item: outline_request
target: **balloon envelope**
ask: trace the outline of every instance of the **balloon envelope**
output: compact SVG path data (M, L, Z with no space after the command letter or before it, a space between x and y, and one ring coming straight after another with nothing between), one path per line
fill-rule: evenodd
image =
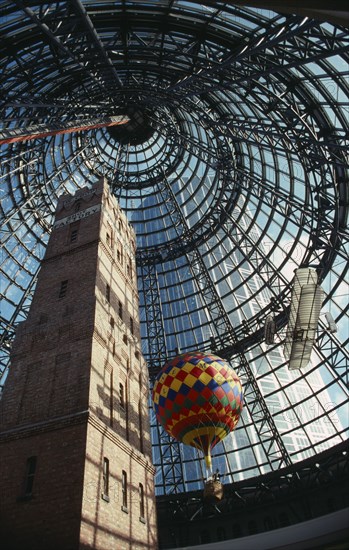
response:
M207 466L211 467L211 449L236 427L243 405L243 395L241 383L237 375L227 362L215 355L198 352L181 354L167 363L156 377L153 390L153 398L154 408L158 421L167 432L177 440L201 450L204 454Z

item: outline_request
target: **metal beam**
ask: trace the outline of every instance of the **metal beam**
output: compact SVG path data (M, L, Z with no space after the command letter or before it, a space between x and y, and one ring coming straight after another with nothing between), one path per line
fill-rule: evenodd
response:
M265 453L271 460L271 465L275 468L290 465L292 462L284 443L278 431L263 395L260 390L252 369L244 354L240 352L238 356L239 370L244 388L244 392L247 399L247 406L254 421L254 425ZM206 266L198 250L194 249L186 253L190 269L197 284L198 291L201 296L203 303L209 312L215 332L220 341L229 340L236 345L237 340L235 332ZM169 182L165 181L159 189L168 203L171 197L171 210L184 228L186 228L186 222L174 196ZM180 229L177 229L178 233L180 237ZM179 224L173 224L177 228Z
M144 265L138 266L139 272L140 299L143 301L142 307L145 315L145 324L146 334L143 341L146 346L143 350L143 354L148 366L150 378L150 383L152 388L155 375L167 361L167 352L165 331L162 314L161 301L156 265L152 264ZM180 492L184 490L184 480L180 444L168 435L166 431L157 423L151 427L156 430L159 452L159 464L155 458L155 466L160 466L163 475L162 484L158 489L164 491L166 494ZM153 411L151 411L150 418L154 417Z

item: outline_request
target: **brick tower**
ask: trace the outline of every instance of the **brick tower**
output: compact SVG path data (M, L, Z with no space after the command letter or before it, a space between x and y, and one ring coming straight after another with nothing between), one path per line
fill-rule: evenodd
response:
M13 348L11 368L0 405L0 463L1 467L0 486L0 544L5 550L153 549L157 547L154 485L148 417L148 390L147 371L140 348L137 286L135 268L135 235L108 188L104 179L93 187L80 190L74 196L66 195L59 199L54 226L40 272L28 319L19 326Z

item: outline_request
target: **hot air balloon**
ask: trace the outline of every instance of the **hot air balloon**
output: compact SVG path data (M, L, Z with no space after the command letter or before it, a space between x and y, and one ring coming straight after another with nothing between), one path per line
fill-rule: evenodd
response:
M156 377L152 394L155 413L159 422L167 433L177 440L198 449L203 452L209 477L211 470L212 463L211 456L211 450L234 429L239 419L243 404L243 395L241 383L237 375L227 362L215 355L198 352L192 352L179 355L167 363Z

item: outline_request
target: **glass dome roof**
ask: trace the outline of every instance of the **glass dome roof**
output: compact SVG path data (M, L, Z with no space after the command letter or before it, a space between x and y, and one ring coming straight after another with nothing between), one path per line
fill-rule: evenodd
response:
M348 180L347 165L349 94L349 36L346 27L297 15L234 5L229 2L164 1L148 2L124 1L108 2L75 0L49 3L30 1L20 9L11 2L2 2L1 39L1 206L1 372L5 381L11 343L18 323L26 317L48 238L58 195L95 183L104 175L137 234L137 257L143 350L152 379L166 360L181 351L211 350L229 360L241 378L245 391L245 409L235 433L214 449L214 463L229 482L285 467L348 439ZM338 331L330 332L325 316L321 314L317 340L309 367L301 372L289 371L283 350L294 269L300 265L313 266L326 293L322 311L331 313ZM203 475L203 459L192 449L179 445L162 432L152 414L153 449L158 494L199 488ZM264 342L265 319L273 313L278 331L273 346ZM127 115L130 121L123 127L92 127L94 123L117 115ZM30 140L5 142L24 133L33 134ZM51 134L80 124L86 130Z

